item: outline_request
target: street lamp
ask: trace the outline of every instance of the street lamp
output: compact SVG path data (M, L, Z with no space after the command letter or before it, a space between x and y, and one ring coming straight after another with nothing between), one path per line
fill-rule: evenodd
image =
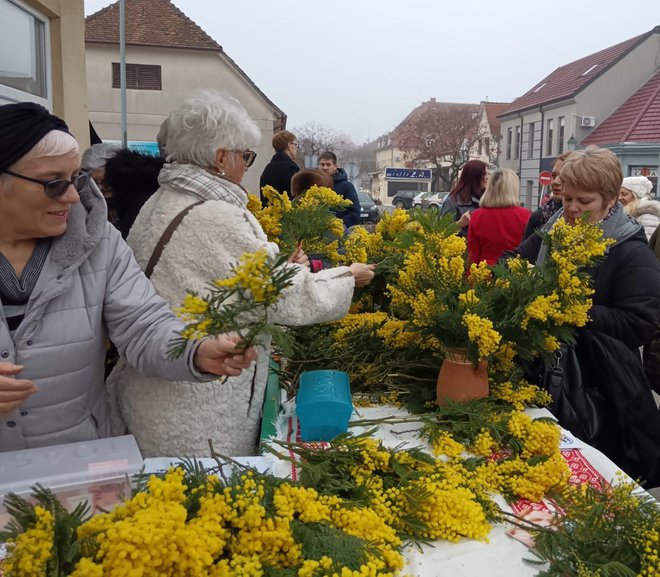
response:
M575 150L577 145L577 141L574 136L575 135L571 135L567 142L567 147L568 151L573 151Z

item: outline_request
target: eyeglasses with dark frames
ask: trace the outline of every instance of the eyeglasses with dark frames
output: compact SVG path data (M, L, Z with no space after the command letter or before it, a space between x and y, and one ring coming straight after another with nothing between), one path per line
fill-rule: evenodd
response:
M74 186L77 192L81 192L87 185L91 176L89 172L82 172L71 180L63 179L46 180L38 179L19 174L5 169L3 172L12 176L35 183L40 184L44 187L44 193L48 198L55 199L60 197L65 194L70 186Z
M251 150L244 150L246 151L241 151L241 152L245 167L248 168L253 165L254 162L257 156L257 153Z

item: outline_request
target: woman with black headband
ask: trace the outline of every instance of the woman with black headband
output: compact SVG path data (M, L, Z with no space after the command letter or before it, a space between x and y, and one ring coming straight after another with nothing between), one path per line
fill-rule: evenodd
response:
M171 339L182 326L142 273L119 232L107 222L104 198L86 173L80 173L79 147L63 121L35 103L0 105L0 452L93 439L110 435L104 376L105 341L107 333L128 361L146 375L193 381L208 380L206 373L235 376L254 361L255 351L236 352L234 337L223 336L194 343L180 360L170 361L167 355Z

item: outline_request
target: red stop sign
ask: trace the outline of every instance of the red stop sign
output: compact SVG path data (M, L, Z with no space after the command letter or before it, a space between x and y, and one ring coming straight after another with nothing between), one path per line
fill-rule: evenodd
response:
M539 175L539 182L541 186L548 186L550 185L552 180L552 176L551 172L547 171L542 171Z

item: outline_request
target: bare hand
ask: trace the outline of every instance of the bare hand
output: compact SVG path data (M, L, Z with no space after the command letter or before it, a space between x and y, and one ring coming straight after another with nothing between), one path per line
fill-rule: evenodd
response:
M458 221L457 220L457 224L460 228L464 228L468 226L470 221L470 212L465 212L465 214L464 212Z
M357 263L353 263L348 267L355 278L355 287L362 287L368 285L374 277L375 275L374 271L376 267L372 264Z
M6 415L18 407L28 398L39 389L31 380L18 379L12 377L17 374L23 369L23 365L16 365L6 362L0 362L0 415Z
M310 267L309 259L302 247L302 243L297 245L296 250L290 255L288 262L305 266Z
M194 363L198 370L205 373L227 376L238 376L256 360L258 354L254 348L250 348L243 351L236 348L240 341L240 336L236 334L220 335L215 338L204 340L197 349L195 354Z

